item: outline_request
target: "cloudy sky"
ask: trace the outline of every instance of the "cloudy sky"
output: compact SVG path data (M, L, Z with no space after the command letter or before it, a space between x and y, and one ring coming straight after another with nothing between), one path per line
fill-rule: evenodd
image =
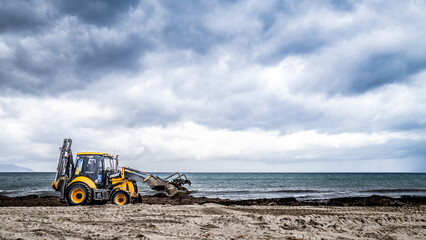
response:
M73 152L99 151L120 155L122 164L148 171L282 171L287 172L328 171L426 171L426 1L174 1L17 1L0 0L0 163L29 167L37 171L55 171L60 146L64 138L73 138Z

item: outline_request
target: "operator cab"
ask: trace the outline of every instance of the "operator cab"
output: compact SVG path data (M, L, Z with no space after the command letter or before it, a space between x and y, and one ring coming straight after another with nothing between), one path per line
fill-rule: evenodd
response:
M117 171L117 160L111 155L106 153L90 152L83 152L81 153L77 153L76 165L75 166L74 176L83 176L87 177L92 180L96 184L97 188L101 188L105 187L108 183L107 182L107 172L113 172Z

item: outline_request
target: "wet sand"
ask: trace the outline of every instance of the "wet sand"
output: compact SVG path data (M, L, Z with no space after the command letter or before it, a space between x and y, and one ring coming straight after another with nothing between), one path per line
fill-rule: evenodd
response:
M257 205L269 205L304 206L398 206L421 205L426 205L426 197L404 196L400 198L394 198L374 195L369 197L355 197L335 198L327 200L321 200L299 201L294 198L261 199L243 200L234 200L214 198L196 197L188 196L184 198L169 198L164 194L160 193L153 196L143 196L143 204L158 204L177 205L200 204L212 203L229 206L234 205L248 206ZM32 195L20 197L9 197L0 195L0 207L23 206L65 206L65 204L59 202L59 198L52 196L42 196Z
M379 197L340 200L318 203L300 203L291 199L279 200L249 200L240 202L222 200L217 203L207 203L218 199L193 198L173 199L158 197L144 197L144 204L131 204L123 206L116 206L112 204L74 207L60 206L0 207L0 215L2 222L0 229L0 239L426 239L426 207L424 200L400 201ZM58 203L56 197L41 198L28 196L20 199L0 197L0 203L4 206L6 202L32 202L46 205ZM374 204L385 204L385 206L374 206Z

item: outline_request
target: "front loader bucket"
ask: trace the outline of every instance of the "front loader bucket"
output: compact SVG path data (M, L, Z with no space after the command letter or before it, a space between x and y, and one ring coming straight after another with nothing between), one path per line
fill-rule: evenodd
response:
M173 185L169 183L167 183L165 187L166 191L170 197L171 197L175 196L178 192L177 188Z
M175 186L172 184L168 183L167 185L166 183L166 191L169 195L169 197L174 198L182 198L186 197L191 193L186 188L179 186ZM180 188L182 189L179 189Z
M186 197L191 193L188 191L179 190L177 191L172 195L169 196L172 198L184 198Z
M182 198L188 196L190 193L187 189L181 186L178 187L171 183L167 181L159 180L154 180L149 183L149 187L153 190L160 191L165 191L169 197L176 198Z
M162 180L157 179L153 179L149 182L149 186L152 190L161 191L165 191L166 189L166 182Z
M122 170L127 178L147 184L152 190L166 192L169 197L180 198L188 196L191 192L186 189L183 185L187 184L191 185L191 181L187 179L186 174L175 173L171 175L164 179L154 175L131 168L123 167ZM170 179L175 176L178 176L172 179Z

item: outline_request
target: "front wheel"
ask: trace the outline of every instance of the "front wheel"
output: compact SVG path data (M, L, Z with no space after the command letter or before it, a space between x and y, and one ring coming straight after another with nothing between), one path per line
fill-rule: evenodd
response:
M122 191L117 191L112 197L112 203L118 205L123 205L127 204L130 200L130 198L128 194L126 192Z
M92 190L86 185L81 183L77 183L72 185L70 189L68 191L67 198L69 205L75 206L76 205L87 205L91 203L92 199Z

